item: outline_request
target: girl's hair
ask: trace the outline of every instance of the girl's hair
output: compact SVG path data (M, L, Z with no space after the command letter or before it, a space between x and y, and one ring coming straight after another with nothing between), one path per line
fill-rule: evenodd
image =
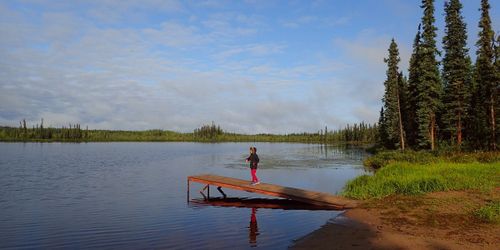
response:
M256 147L253 147L253 152L256 153L257 151Z

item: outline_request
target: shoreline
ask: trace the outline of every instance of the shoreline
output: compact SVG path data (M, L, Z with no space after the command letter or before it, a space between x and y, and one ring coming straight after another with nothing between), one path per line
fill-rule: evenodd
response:
M360 207L348 210L328 222L320 228L301 238L294 241L290 247L292 249L466 249L497 249L500 242L500 224L491 224L479 221L472 213L473 210L491 200L500 198L500 188L497 188L489 193L477 191L454 191L430 193L422 196L393 196L378 200L365 201Z
M327 142L329 143L306 141L283 141L275 140L277 141L269 140L240 140L242 141L232 140L206 141L202 140L1 140L0 138L0 143L61 143L76 144L83 143L81 144L90 143L129 143L133 142L144 143L190 143L211 144L234 143L265 143L288 144L307 144L311 145L332 146L342 146L357 147L365 150L373 146L373 142Z

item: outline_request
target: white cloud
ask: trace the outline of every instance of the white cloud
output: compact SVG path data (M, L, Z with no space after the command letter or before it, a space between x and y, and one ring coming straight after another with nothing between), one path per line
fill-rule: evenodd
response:
M224 50L216 54L215 57L220 60L227 59L230 57L242 54L249 54L253 56L266 56L277 53L282 53L286 46L282 44L247 44L242 46L240 45L227 46Z
M383 82L385 78L386 65L383 60L388 56L388 48L392 38L389 35L379 34L374 30L370 29L366 29L359 32L357 36L352 39L342 38L334 38L333 43L333 47L343 53L346 59L344 71L345 75L339 78L340 85L343 86L344 96L355 99L350 101L351 105L349 115L352 120L364 120L368 122L376 122L378 119L378 115L381 103L381 99L383 92ZM408 63L411 53L411 49L405 44L399 43L396 37L400 54L401 61L399 65L401 71L407 74Z
M382 84L343 76L341 72L352 67L351 63L322 56L312 63L298 62L280 65L272 57L290 52L286 42L273 42L243 41L242 37L250 37L263 27L258 16L225 13L196 18L187 23L167 19L162 25L136 28L94 25L95 20L83 18L68 10L67 4L57 2L55 7L42 15L40 24L15 11L0 5L0 82L0 124L16 125L23 118L36 123L42 117L48 125L59 126L69 123L78 123L94 128L117 129L146 129L157 128L190 131L201 124L214 121L231 131L251 133L315 131L327 125L332 128L341 127L347 122L374 118L361 111L373 103L374 87ZM368 60L373 61L380 56L361 40L349 41L338 40L339 45L362 60L367 59L353 50L360 48L368 51ZM117 1L108 1L101 4L96 2L84 3L103 7L93 14L96 19L99 11L117 7L116 16L110 19L118 20L136 6L138 2L123 2L124 6L117 6ZM164 11L185 10L172 0ZM347 103L353 103L359 110L354 118L348 115L354 111ZM155 2L145 2L147 8ZM312 22L314 18L302 21ZM238 59L242 54L245 59Z
M317 28L319 26L340 26L348 24L351 20L350 16L330 17L325 18L309 15L302 15L304 16L299 16L293 19L284 20L280 21L281 25L286 28L290 28L293 29L301 27L313 27Z
M364 65L376 70L378 72L385 72L385 65L383 62L384 58L388 56L388 50L392 37L383 34L379 36L374 29L366 29L359 32L357 36L353 39L339 38L334 38L333 42L334 48L340 48L341 51L353 59L353 63L360 65ZM406 71L408 66L407 63L411 54L411 48L405 44L398 43L397 36L395 39L399 49L401 61L400 64L400 70Z
M183 47L197 45L205 43L208 41L208 38L199 33L199 30L194 26L186 26L178 23L172 22L166 22L162 24L160 29L156 29L148 28L143 31L144 35L159 44L163 44L168 46L177 47Z
M297 28L303 25L309 24L314 22L318 20L318 18L314 16L306 15L305 16L301 16L291 20L282 21L282 25L285 27L290 28Z

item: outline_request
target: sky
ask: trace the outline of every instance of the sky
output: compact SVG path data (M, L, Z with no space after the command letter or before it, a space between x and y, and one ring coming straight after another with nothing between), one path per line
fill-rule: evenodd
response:
M398 43L401 60L400 67L406 75L414 37L422 15L419 1L397 0L359 0L291 1L257 0L236 1L194 0L190 1L166 0L92 0L80 1L40 0L4 1L0 2L0 125L18 126L20 120L26 119L30 125L44 119L45 126L59 126L78 123L93 129L117 129L134 130L161 129L187 132L213 121L227 131L242 133L274 133L315 132L327 126L331 129L343 128L347 123L378 121L386 68L384 60L392 37ZM467 24L471 56L475 58L479 16L479 0L463 0L463 15ZM437 0L436 7L437 42L441 46L444 26L443 1ZM490 1L494 32L500 30L500 2Z

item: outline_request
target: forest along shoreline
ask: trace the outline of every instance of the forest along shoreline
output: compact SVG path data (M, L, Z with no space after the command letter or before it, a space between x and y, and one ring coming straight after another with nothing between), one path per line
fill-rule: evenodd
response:
M296 241L291 247L295 249L349 249L353 248L366 249L464 249L497 249L500 239L500 152L466 153L404 152L388 151L379 153L365 160L365 165L378 168L373 176L361 176L347 183L342 195L349 198L361 200L361 205L344 213L314 232Z
M488 0L480 0L479 34L476 44L476 60L473 64L467 45L467 26L462 15L462 3L458 0L445 1L444 8L445 24L444 28L442 62L437 61L441 55L436 42L435 8L433 0L423 0L420 5L423 14L416 33L408 70L408 79L397 66L401 60L397 43L392 38L388 51L388 56L384 61L387 65L384 96L378 124L377 145L382 151L367 159L365 165L379 169L371 176L361 176L347 183L343 196L364 201L360 207L347 211L342 217L300 240L293 247L300 249L351 249L497 249L500 244L500 153L497 148L500 143L500 105L498 93L500 81L500 35L494 33L490 16L490 5Z
M351 124L347 124L344 128L333 130L329 130L327 126L315 132L292 133L286 134L242 134L230 132L223 130L220 125L213 123L210 125L204 125L199 128L194 129L193 132L178 132L167 130L156 129L140 131L108 130L101 130L89 129L88 127L82 128L80 124L70 124L57 128L44 125L44 121L42 118L40 123L30 124L25 120L20 121L19 127L4 126L0 126L0 141L7 142L118 142L122 141L127 142L135 142L139 141L150 142L280 142L303 143L334 144L341 143L363 145L374 144L376 140L378 128L377 124L369 124L364 122Z

